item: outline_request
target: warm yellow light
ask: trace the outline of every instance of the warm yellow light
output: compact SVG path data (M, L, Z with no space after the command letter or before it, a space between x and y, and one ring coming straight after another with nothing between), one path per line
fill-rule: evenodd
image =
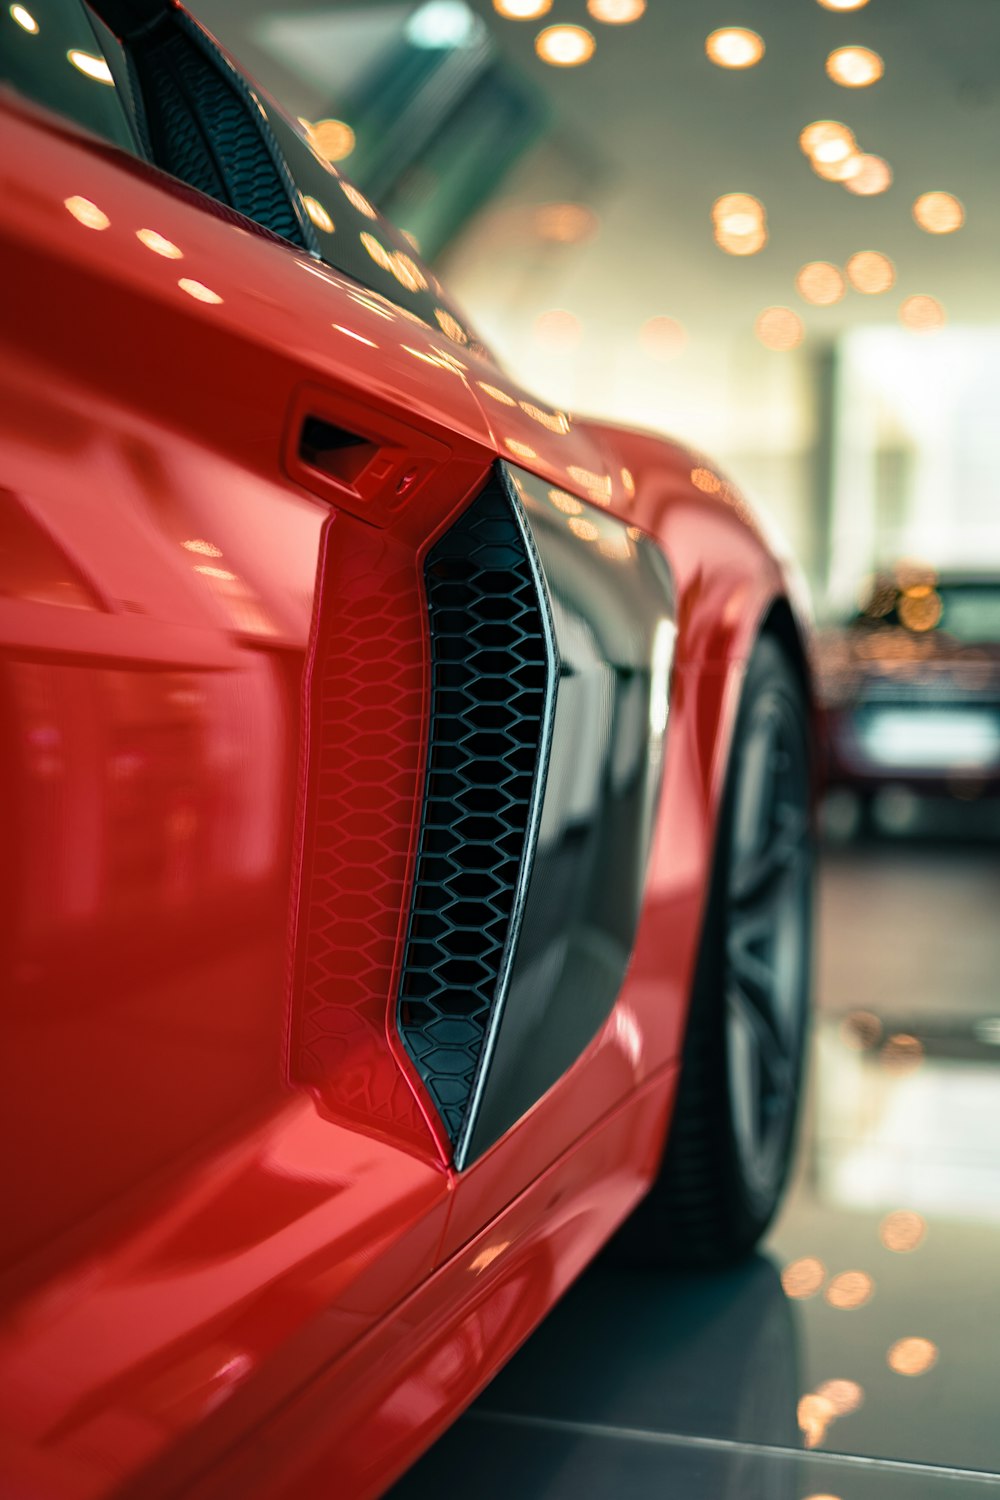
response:
M330 162L341 161L351 154L356 144L355 131L345 122L335 118L324 118L315 122L301 121L316 152Z
M514 20L524 20L535 19L548 13L552 5L552 0L493 0L495 10L503 17Z
M309 218L315 226L327 233L334 232L334 222L325 207L314 197L307 195L302 195L302 203Z
M536 320L534 326L534 334L537 341L549 349L563 351L575 348L581 343L582 329L579 319L571 312L563 309L554 309L541 314Z
M892 171L885 160L875 155L864 153L858 157L858 171L843 184L849 191L859 196L872 196L886 191L892 182Z
M895 1033L888 1038L879 1054L882 1065L891 1071L900 1072L912 1071L921 1065L924 1057L924 1048L919 1039L909 1033ZM903 601L897 606L901 611Z
M917 224L929 233L938 234L952 233L962 227L966 218L962 203L953 195L942 191L933 191L925 193L918 197L913 206L913 217Z
M914 331L923 333L936 331L944 326L946 319L943 307L936 299L928 295L914 295L905 299L899 310L899 317L904 326Z
M898 1210L886 1216L880 1225L879 1234L882 1243L887 1249L896 1253L909 1253L918 1248L926 1235L926 1222L920 1214L909 1210Z
M537 458L537 452L531 446L509 437L505 439L505 447L516 456L529 460Z
M712 215L715 226L724 232L732 234L748 234L765 222L766 216L763 204L752 195L744 193L729 193L717 198L712 207Z
M846 265L847 278L857 291L867 295L875 295L887 292L895 283L895 268L890 258L878 251L862 251L851 256Z
M434 312L435 319L443 332L454 342L461 345L468 344L468 335L463 327L451 313L439 307L435 307Z
M867 87L878 81L885 72L883 58L870 49L858 46L847 46L833 50L827 58L826 72L834 82L844 87L855 88Z
M385 270L391 270L392 260L392 253L385 248L375 236L367 232L363 232L359 235L362 244L375 263Z
M715 243L726 253L736 256L746 256L758 253L767 243L768 237L766 229L762 225L749 235L732 235L718 229L715 234Z
M377 218L377 211L363 194L351 183L342 179L339 184L344 195L356 210L366 217L373 220Z
M853 1310L865 1304L872 1297L875 1288L873 1278L864 1271L850 1270L839 1274L832 1279L825 1293L825 1299L829 1305L839 1310Z
M224 301L221 296L197 280L182 277L178 282L179 288L193 298L207 304L220 304Z
M90 79L107 85L114 86L114 80L107 62L103 56L90 54L78 49L72 49L67 53L68 59L75 68Z
M600 535L598 527L591 522L581 517L571 517L567 522L568 527L579 539L587 541L596 541Z
M99 207L89 200L81 196L74 195L64 200L64 205L72 216L84 226L96 230L105 230L110 227L111 220Z
M409 256L402 252L393 252L391 256L387 269L406 290L413 292L426 290L428 285L426 278L417 263Z
M939 623L943 610L941 595L925 586L907 592L900 600L897 607L900 623L909 630L919 633L933 629Z
M605 24L619 25L632 23L641 17L646 9L646 0L587 0L587 8L590 15L596 20Z
M598 228L597 215L587 206L571 202L556 202L540 205L534 212L533 220L535 231L541 239L558 243L579 243L591 238Z
M376 342L343 325L337 323L330 325L336 330L356 341L374 348L378 347Z
M645 352L655 359L668 360L676 357L682 353L687 343L687 334L684 328L676 319L666 316L659 316L648 319L642 326L639 335L640 343Z
M770 350L778 352L787 352L796 348L802 343L804 336L804 326L800 317L791 309L781 306L773 306L765 309L760 313L755 321L754 330L759 341Z
M561 513L572 516L578 516L582 514L584 507L578 499L564 491L557 489L550 489L547 494L550 501Z
M814 160L829 164L847 159L856 153L857 147L853 131L842 122L831 120L817 120L804 127L799 136L799 145L804 154Z
M9 13L17 25L30 34L36 35L39 31L39 24L31 13L23 5L15 4L9 7Z
M800 1399L797 1406L797 1423L803 1434L804 1446L808 1449L818 1447L826 1434L827 1428L837 1414L831 1402L817 1393L809 1393Z
M193 570L198 573L207 577L221 581L228 582L232 582L236 580L237 575L228 570L211 565L195 565Z
M846 1415L860 1408L864 1400L864 1389L857 1381L843 1378L833 1378L822 1382L816 1389L816 1395L830 1403L838 1417Z
M593 35L583 27L575 25L557 25L546 28L536 36L535 49L541 60L551 65L561 67L574 67L586 63L594 53L596 45Z
M480 389L492 399L503 405L511 407L517 405L516 400L508 393L493 385L479 380L477 384Z
M819 1258L809 1256L798 1259L785 1266L781 1273L781 1283L787 1297L798 1300L809 1298L819 1291L826 1277L826 1268Z
M856 10L861 8L868 3L868 0L817 0L822 7L832 11L845 12Z
M705 493L712 494L720 494L724 486L720 478L709 469L702 466L697 466L691 470L690 478L695 487Z
M185 549L203 556L220 557L224 554L216 545L204 539L197 538L185 541L181 544Z
M930 1340L922 1337L907 1337L899 1340L891 1346L886 1357L890 1368L896 1372L908 1376L917 1376L931 1369L937 1361L939 1353L937 1346Z
M763 40L757 33L745 28L720 28L709 35L705 44L706 53L710 60L718 66L730 69L743 69L756 65L764 55L765 47Z
M823 161L819 155L812 158L811 165L815 173L823 179L829 181L847 183L860 173L861 163L860 156L856 154L851 154L840 159L830 162Z
M545 428L549 431L559 435L564 435L570 431L570 420L563 411L548 411L530 402L522 400L517 403L521 409L529 418Z
M763 205L753 195L742 193L730 193L722 196L713 203L712 212L715 242L726 252L735 255L747 255L757 253L767 242L766 215Z
M149 250L165 258L177 260L183 258L183 252L172 242L152 229L140 228L136 233L136 238Z
M796 278L796 288L804 300L818 306L828 306L840 301L844 295L845 285L843 276L838 268L831 263L818 261L808 263L801 268Z

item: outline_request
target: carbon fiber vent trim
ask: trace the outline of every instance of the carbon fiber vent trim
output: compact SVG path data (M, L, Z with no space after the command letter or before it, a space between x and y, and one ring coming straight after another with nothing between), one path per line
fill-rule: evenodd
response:
M544 775L552 695L557 676L549 608L537 562L517 500L499 475L427 555L425 572L432 666L428 763L409 929L399 990L398 1025L403 1040L454 1142L461 1137L492 1023L501 1008L530 864Z

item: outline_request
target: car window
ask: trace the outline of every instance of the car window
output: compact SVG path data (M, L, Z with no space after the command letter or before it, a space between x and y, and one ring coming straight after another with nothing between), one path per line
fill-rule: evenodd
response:
M304 131L293 125L280 109L267 100L267 117L299 188L307 213L317 229L322 258L333 267L388 299L445 335L456 346L470 343L471 334L443 299L442 290L434 275L420 263L412 245L377 212L360 191L331 167L311 146Z
M135 145L125 106L119 95L104 43L100 42L87 11L80 0L29 0L28 5L14 4L0 8L0 79L29 99L63 115L105 139L134 152Z

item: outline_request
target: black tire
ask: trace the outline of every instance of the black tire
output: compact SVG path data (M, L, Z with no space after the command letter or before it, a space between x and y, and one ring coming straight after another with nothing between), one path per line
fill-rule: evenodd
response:
M676 1104L662 1167L650 1193L619 1233L614 1253L645 1263L706 1266L729 1264L752 1251L779 1204L792 1156L801 1087L811 971L813 840L810 748L807 707L802 682L778 642L765 635L757 643L745 677L722 804L711 884L696 972Z

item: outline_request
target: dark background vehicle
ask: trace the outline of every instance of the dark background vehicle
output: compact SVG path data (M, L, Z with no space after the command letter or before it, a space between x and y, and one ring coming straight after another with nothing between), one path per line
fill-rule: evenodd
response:
M923 564L903 563L875 575L865 586L861 608L844 624L821 631L815 644L827 789L854 792L866 810L880 790L891 786L925 794L945 793L966 800L1000 791L1000 574L937 570Z

